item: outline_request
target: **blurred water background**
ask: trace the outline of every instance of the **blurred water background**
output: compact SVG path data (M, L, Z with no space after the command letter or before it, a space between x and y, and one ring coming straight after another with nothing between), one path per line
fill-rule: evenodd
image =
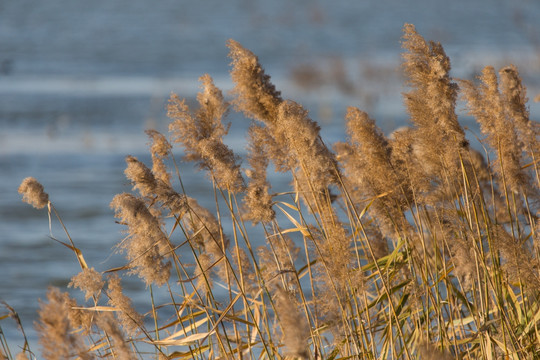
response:
M531 99L540 91L540 2L529 0L380 1L328 0L269 1L233 0L229 1L69 0L0 0L0 297L18 311L35 352L37 340L33 327L39 298L43 298L49 285L64 287L79 269L71 251L50 239L47 214L22 203L17 188L23 178L33 175L44 185L77 245L90 265L102 271L122 264L122 257L109 255L115 243L122 238L121 226L115 223L109 204L114 195L131 188L123 175L125 155L130 154L148 162L145 128L154 128L166 133L168 124L165 106L171 90L192 101L198 89L197 77L208 72L225 93L231 89L226 39L233 38L255 53L284 97L302 103L322 126L322 137L328 144L345 138L343 115L347 106L356 106L370 113L386 133L407 123L407 115L402 105L401 92L405 90L399 70L401 28L406 22L415 24L418 32L428 39L441 42L452 61L454 77L472 78L486 65L501 67L512 63L518 65ZM184 184L190 195L209 205L214 203L204 176L188 164L181 167ZM228 118L232 125L227 141L239 154L244 152L244 137L249 121L233 111ZM143 284L134 277L124 285L137 304L146 304L148 300ZM5 319L0 325L13 345L23 344L14 324ZM540 119L540 104L530 102L531 119ZM461 123L474 130L476 126L464 113L460 104ZM65 241L61 229L53 227L53 234Z

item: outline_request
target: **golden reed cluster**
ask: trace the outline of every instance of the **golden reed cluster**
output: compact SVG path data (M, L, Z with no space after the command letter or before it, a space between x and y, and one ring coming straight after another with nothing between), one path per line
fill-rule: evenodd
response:
M476 81L453 79L449 59L440 43L427 42L407 23L403 38L403 69L409 91L403 94L411 125L386 136L367 113L351 106L346 114L348 140L329 147L321 136L319 127L300 104L282 97L254 54L231 39L228 43L234 87L228 103L209 75L202 76L195 112L178 95L172 95L168 105L171 138L149 129L151 167L128 155L125 174L133 185L133 193L118 194L110 204L127 235L117 247L126 255L126 266L101 273L87 266L81 251L70 242L82 269L69 284L85 292L86 304L81 304L53 287L42 305L36 325L45 359L93 358L226 359L537 359L540 355L540 275L538 158L540 154L539 125L529 119L526 92L516 68L511 65L498 71L486 66ZM173 154L174 144L183 148L184 158L206 172L213 185L215 208L203 208L183 187ZM252 120L247 135L247 168L224 140L230 125L223 122L231 109ZM143 314L136 311L121 287L121 275L137 274L148 287L151 301ZM456 105L461 97L469 114L479 121L482 149L472 149L458 120ZM27 177L18 189L27 203L56 212L39 182ZM269 168L290 175L292 188L275 193L267 175ZM27 343L20 358L32 357ZM155 303L159 293L166 302Z

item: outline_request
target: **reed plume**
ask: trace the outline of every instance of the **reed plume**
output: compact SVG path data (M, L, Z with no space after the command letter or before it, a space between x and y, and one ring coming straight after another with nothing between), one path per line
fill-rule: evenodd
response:
M143 316L136 311L133 307L131 299L124 294L122 288L121 281L118 276L110 276L107 282L107 292L109 304L118 310L115 313L120 322L127 333L133 336L143 327Z
M509 117L508 110L514 108L513 113L521 113L515 110L515 106L511 106L503 98L500 92L496 73L493 67L489 66L483 69L482 74L479 78L481 83L476 85L470 81L463 81L463 95L468 105L469 113L474 116L480 125L482 133L486 136L486 140L495 152L497 159L495 163L495 170L500 179L515 193L519 192L530 193L530 179L528 174L522 170L523 163L520 143L513 121Z
M21 183L18 189L18 192L23 195L23 201L31 205L37 209L40 209L48 205L49 200L49 196L44 190L43 186L33 177L26 177Z
M187 202L189 207L190 215L185 217L185 226L189 233L190 240L195 248L200 248L202 254L207 256L211 260L211 264L216 264L216 271L221 280L227 283L231 280L228 274L228 265L225 260L226 250L228 249L230 241L224 232L221 225L214 215L207 209L202 206L194 199L188 197ZM203 268L196 270L201 273L207 271L206 262L204 258L199 260L200 264Z
M465 134L458 121L455 109L458 92L458 86L451 78L449 74L451 68L449 59L440 43L427 42L416 31L415 26L405 23L402 47L406 50L403 54L403 68L407 78L407 83L412 90L404 94L407 109L415 126L415 137L418 143L417 153L428 176L440 176L441 169L453 170L451 177L459 170L459 152L468 146Z
M405 174L398 173L399 167L394 167L391 161L392 148L382 132L368 114L356 108L350 107L346 115L347 125L347 132L350 138L350 144L337 146L341 151L342 163L346 171L348 182L351 186L362 194L362 199L356 199L359 204L367 199L374 199L371 207L373 216L379 224L384 235L393 238L397 230L405 231L408 227L404 214L412 200L408 183Z
M530 121L529 116L529 111L527 107L527 103L528 99L526 93L526 89L522 82L517 66L511 65L501 69L499 72L500 82L500 89L507 112L517 130L519 139L523 145L523 151L537 151L538 144L537 140L538 132L538 127L536 123Z
M119 328L116 320L112 314L107 312L104 312L99 314L98 321L97 320L98 325L107 335L112 341L111 351L114 355L114 357L123 360L129 360L135 358L136 356L133 351L129 348L129 344L125 339L123 334L120 328Z
M282 145L286 147L290 155L293 155L291 164L293 172L302 171L304 179L309 179L310 184L302 184L306 187L302 189L304 193L323 192L332 184L338 184L338 169L335 156L322 141L320 137L320 127L312 120L308 116L308 112L300 105L292 101L285 101L279 107L277 123L277 132L283 140Z
M537 289L540 285L540 263L538 259L533 257L529 249L524 245L520 239L516 239L501 226L497 226L492 229L492 243L493 247L492 251L498 251L502 255L503 267L507 274L511 283L520 283L524 286L533 289Z
M185 160L198 162L200 168L208 170L220 186L234 192L244 190L244 181L240 171L239 159L228 146L223 143L223 136L227 134L228 128L223 125L222 120L228 110L228 105L224 101L221 91L213 84L213 80L208 74L200 78L202 85L202 90L197 97L200 108L195 114L191 114L187 105L175 93L170 97L168 108L168 116L172 121L170 127L175 143L181 143L186 153Z
M132 181L133 185L133 190L138 190L142 197L153 197L157 189L158 183L154 175L150 169L136 158L132 156L127 156L126 159L127 166L124 172L127 178Z
M248 148L248 161L251 169L246 170L246 174L249 180L246 190L246 194L243 201L248 211L245 216L247 220L251 220L255 225L260 222L266 223L272 221L275 217L275 212L272 208L272 197L269 193L270 185L267 179L267 168L269 164L268 153L269 149L265 144L265 130L262 126L252 125L249 129L248 135L249 139Z
M308 341L310 334L309 327L304 316L299 312L295 299L283 289L279 289L276 293L275 299L276 313L279 319L283 342L286 346L288 355L300 359L309 359Z
M168 142L164 135L157 131L152 129L150 129L145 131L151 140L150 145L150 151L152 158L152 172L155 178L159 180L166 185L171 186L171 174L168 172L167 167L163 161L168 158L170 154L172 149L172 145Z
M284 235L282 236L267 238L268 246L260 246L257 250L260 270L262 277L265 281L267 286L271 289L275 289L278 285L280 279L285 287L289 289L294 289L297 285L290 276L295 267L294 264L298 257L301 249L288 237Z
M47 293L47 303L40 301L39 319L35 326L40 337L39 341L42 347L42 354L44 358L49 360L60 359L69 359L75 356L85 359L94 359L93 355L86 350L82 337L77 333L72 331L72 326L68 315L74 302L67 293L63 293L57 288L50 288Z
M282 101L281 94L270 81L270 76L266 74L256 55L247 49L241 46L237 41L230 40L226 43L229 49L229 56L232 60L231 78L235 85L232 93L235 97L233 103L236 108L244 113L247 117L264 122L269 126L276 121L278 113L278 108Z
M17 354L15 360L30 360L25 352L21 352ZM0 355L2 355L1 349L0 351Z
M231 94L234 98L232 103L237 111L241 111L246 117L259 121L265 124L258 133L259 141L263 142L267 148L267 154L279 171L286 172L291 168L289 153L283 137L284 133L278 126L278 116L280 106L283 102L280 91L277 90L270 80L270 76L266 74L257 57L250 51L234 40L229 40L227 44L229 48L229 56L232 60L231 78L234 84Z
M157 219L152 215L143 201L130 194L124 193L115 196L111 203L111 207L115 210L115 216L128 226L127 237L119 247L127 252L126 254L132 268L131 272L137 274L144 280L147 285L154 283L160 286L166 283L169 280L171 263L166 261L165 258L169 253L169 242L167 237L163 232Z
M210 271L214 262L212 262L213 258L209 254L203 253L197 256L197 262L194 275L195 279L196 277L195 287L198 291L202 291L204 295L212 292L213 283L211 273Z
M124 172L127 178L132 182L134 190L138 190L141 196L148 199L151 206L151 211L155 210L156 205L156 201L173 214L180 216L187 210L187 201L186 196L175 191L171 185L169 179L169 174L160 174L158 170L151 170L143 163L133 156L126 156L127 167ZM155 169L155 161L153 167Z
M105 283L106 282L102 279L102 275L93 268L84 268L81 272L72 278L70 283L67 287L77 287L85 292L85 299L87 300L94 296L98 295L101 291Z

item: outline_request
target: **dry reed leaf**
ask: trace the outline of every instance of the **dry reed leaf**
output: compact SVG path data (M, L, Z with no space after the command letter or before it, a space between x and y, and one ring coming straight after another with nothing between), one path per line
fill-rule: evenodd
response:
M452 320L452 321L446 323L447 326L450 327L456 327L461 326L472 323L476 321L476 318L472 315L466 317Z
M94 306L92 307L72 307L72 309L83 310L90 311L109 312L113 312L120 311L122 310L116 307L106 306Z
M373 198L372 199L362 210L358 215L358 219L362 219L363 217L371 206L377 197Z
M161 326L159 329L160 331L180 324L187 320L189 320L197 317L203 315L207 314L207 312L202 310L201 311L197 311L193 312L192 313L181 318L176 319L171 322Z
M88 269L88 266L86 262L80 249L76 248L76 247L61 241L53 237L52 238L52 239L65 246L71 250L75 253L79 263L82 269Z
M176 338L180 336L186 335L187 332L192 332L196 330L197 328L206 323L209 321L209 318L204 318L199 320L194 323L190 324L187 326L164 339L162 340L171 340Z
M534 327L535 331L538 331L538 325L540 322L540 308L539 308L534 315L527 324L523 330L523 332L521 336L520 335L520 339L528 334Z
M283 205L284 205L297 212L300 212L300 209L295 205L290 204L286 202L280 201L276 202Z
M107 346L111 346L110 345L107 341L102 341L105 339L103 338L96 341L95 341L94 345L89 348L88 351L90 353L101 349Z
M220 317L216 322L213 327L211 331L204 333L199 333L188 336L182 339L175 340L171 339L172 340L154 341L144 341L156 345L174 345L179 346L184 345L188 345L195 342L200 340L204 341L207 337L215 333L218 326L223 319L242 295L243 294L239 293L238 294L227 307L222 313Z
M185 315L171 323L172 324L186 321L198 316L205 314L205 311L203 310L199 311L189 313L191 314ZM181 315L182 311L180 311L179 310L178 315Z
M210 349L210 345L206 345L204 346L189 350L188 352L182 352L176 351L172 353L168 356L168 359L192 359L196 356L201 356Z
M298 231L301 232L304 236L308 237L312 236L311 235L307 229L307 228L299 224L297 220L284 209L278 205L276 203L276 205L287 217L296 227L295 229L294 227L294 231Z
M199 333L190 335L181 339L169 339L150 341L144 341L153 345L176 346L182 346L195 344L197 341L206 339L206 338L215 333L215 330L211 330L213 331L203 333Z
M257 325L260 326L261 315L259 307L255 307L254 310L255 315L254 313L255 324L259 324ZM256 326L253 326L251 335L250 339L252 343L255 343L258 333L257 328Z
M308 234L308 228L306 227L299 228L297 227L295 228L291 228L280 230L280 234L285 234L296 232L300 232L305 236L309 235ZM277 237L279 234L276 234Z

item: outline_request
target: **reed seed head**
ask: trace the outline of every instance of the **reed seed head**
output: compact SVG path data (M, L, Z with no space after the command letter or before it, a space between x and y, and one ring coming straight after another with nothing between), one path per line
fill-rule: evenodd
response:
M202 85L202 90L197 97L200 107L196 114L191 113L184 100L180 100L177 95L172 94L168 107L168 116L173 120L169 128L173 135L174 141L182 144L186 153L185 160L197 162L200 168L209 170L212 178L222 187L234 192L242 191L245 187L244 181L240 169L240 159L223 141L223 137L228 133L228 127L223 126L222 119L227 114L228 105L224 101L222 93L214 84L210 76L206 75L200 78Z
M69 287L77 287L85 292L85 300L87 300L93 296L97 295L101 290L106 282L102 279L102 275L93 268L84 268L81 272L72 278Z
M310 336L309 325L307 324L305 316L300 312L297 306L296 299L294 298L284 290L278 289L275 298L276 314L277 312L282 333L282 339L287 349L289 356L291 356L302 359L309 359L309 351L307 342Z
M165 262L165 257L169 252L169 241L167 237L163 232L160 224L157 218L153 216L142 200L130 194L125 193L114 196L111 207L115 209L116 217L122 220L128 227L128 238L120 245L126 252L131 265L134 269L132 271L144 279L147 285L154 283L160 286L166 283L170 276L170 262Z
M40 209L48 205L49 201L49 196L44 190L42 184L38 182L34 177L28 177L23 180L18 189L18 192L23 195L23 201L31 205L37 209Z
M108 284L107 294L109 298L109 304L119 310L115 312L124 329L127 333L133 336L143 325L143 316L134 309L130 298L123 294L120 278L116 275L109 277Z
M103 312L99 314L97 321L98 325L112 340L112 348L114 352L115 358L122 360L128 360L136 358L135 354L131 350L128 345L128 342L124 339L124 335L118 325L118 323L112 314L108 312Z
M42 353L44 358L49 359L67 359L77 355L82 359L92 359L93 357L86 350L82 339L79 333L72 331L73 328L69 318L69 314L72 306L77 304L71 299L67 293L63 293L57 288L50 288L47 293L47 302L40 302L40 308L38 312L39 318L35 325L37 331L39 335L39 342L42 347Z
M168 142L164 135L153 129L150 129L145 131L151 140L150 145L150 152L152 156L152 172L157 179L170 186L171 185L170 180L171 176L164 162L164 159L168 158L170 153L172 149L172 145Z
M229 56L232 60L232 64L231 77L235 85L232 94L236 96L233 103L237 109L243 112L247 117L265 122L268 126L276 121L276 119L279 105L282 101L280 93L270 81L270 76L266 75L257 57L252 52L245 48L236 41L231 39L227 43L229 50Z

